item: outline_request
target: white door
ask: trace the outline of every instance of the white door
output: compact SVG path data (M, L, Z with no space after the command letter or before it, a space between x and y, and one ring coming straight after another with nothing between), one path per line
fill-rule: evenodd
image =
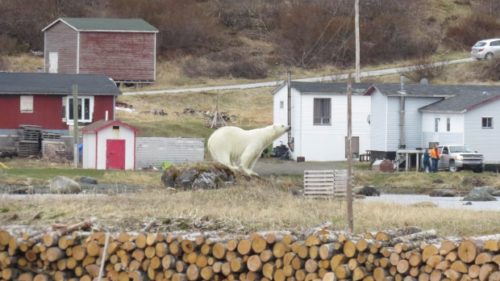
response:
M58 73L58 52L50 52L49 55L49 73Z

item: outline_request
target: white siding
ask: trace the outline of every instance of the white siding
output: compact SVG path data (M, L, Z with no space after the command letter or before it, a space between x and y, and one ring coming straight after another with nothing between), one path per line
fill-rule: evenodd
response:
M288 125L287 116L287 110L288 106L287 99L287 89L286 85L285 85L273 95L273 124L281 124ZM273 142L273 147L278 146L281 144L287 144L288 138L287 134L285 134ZM283 108L281 108L281 103L283 104Z
M138 169L150 167L160 167L164 161L168 161L174 164L197 162L204 160L204 139L186 138L174 138L152 137L141 137L137 139L137 147L136 166Z
M441 144L464 144L464 114L454 114L432 113L422 113L422 142L421 147L428 147L430 142L437 142ZM435 118L440 118L438 132L435 132ZM447 131L447 119L450 118L450 132Z
M405 109L405 133L406 149L412 149L419 148L423 147L422 134L422 114L417 110L420 108L435 102L439 100L438 98L406 98ZM446 129L446 117L444 120L444 129ZM398 141L399 139L399 129L398 131ZM398 123L399 121L399 115L398 117Z
M500 163L500 145L499 147L500 139L500 101L498 100L477 108L469 112L465 113L464 127L465 145L469 146L472 149L484 154L484 161L488 163ZM489 129L482 129L482 117L493 117L493 128Z
M96 134L92 134L88 133L90 134L84 134L83 137L83 156L82 162L83 168L91 169L95 169L96 167L96 149L95 144L96 144L95 140Z
M387 104L388 100L386 96L382 94L376 89L371 96L371 107L370 124L370 128L371 150L378 151L387 151L387 145L386 141L387 137Z
M106 169L106 148L108 139L125 139L125 170L134 169L135 147L134 132L131 130L121 125L119 130L114 130L110 127L100 130L97 135L98 140L97 144L98 146L97 169Z
M399 146L399 110L400 104L399 97L388 97L386 111L387 111L386 140L386 151L396 151Z
M304 94L301 98L301 108L300 112L301 119L300 132L295 139L296 152L296 156L304 156L307 161L336 161L345 160L345 138L347 135L347 97L343 95L314 94ZM370 148L370 128L367 120L370 110L371 101L369 96L353 96L352 101L352 114L353 136L360 136L360 153L362 153ZM313 118L314 98L331 98L331 125L313 125Z

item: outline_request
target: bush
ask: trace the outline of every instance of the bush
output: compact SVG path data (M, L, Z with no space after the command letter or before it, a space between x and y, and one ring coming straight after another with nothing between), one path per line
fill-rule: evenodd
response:
M204 76L205 77L216 78L228 76L237 78L258 79L267 77L267 65L261 57L250 56L236 49L232 48L230 49L210 54L203 57L193 58L187 61L183 66L183 71L187 76L192 77Z
M476 15L478 14L465 18L456 25L451 27L447 30L445 42L447 46L455 50L468 49L476 42L482 39L494 37L500 32L500 22L495 17L484 15Z
M0 56L0 71L7 71L9 68L9 64L7 60L3 57Z
M9 36L5 34L0 34L0 54L5 55L11 55L17 52L17 48L18 44L16 39Z
M158 40L159 50L163 52L184 52L215 51L220 49L223 42L222 31L218 25L216 19L208 12L204 9L203 4L193 0L152 0L148 1L138 0L111 0L107 11L110 15L122 17L136 17L144 19L154 26L159 29Z
M500 81L500 58L495 58L488 61L481 65L480 69L478 72L478 79L486 79L496 81Z

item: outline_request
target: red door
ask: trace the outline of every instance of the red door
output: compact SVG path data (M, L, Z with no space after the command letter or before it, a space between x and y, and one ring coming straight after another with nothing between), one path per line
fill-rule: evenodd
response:
M116 140L110 139L112 140L107 140L106 151L106 169L117 169L124 170L125 168L125 140Z

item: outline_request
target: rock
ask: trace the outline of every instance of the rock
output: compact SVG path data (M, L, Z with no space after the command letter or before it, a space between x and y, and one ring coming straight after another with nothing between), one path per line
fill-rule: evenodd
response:
M500 197L500 190L492 190L490 194L493 196L498 197Z
M191 187L195 179L198 175L199 174L199 170L194 168L190 168L183 171L176 177L175 182L176 186L187 188Z
M216 181L217 177L215 173L211 172L202 172L202 173L198 175L194 181L193 180L192 187L194 189L213 189L217 188L217 184Z
M358 195L371 196L380 196L380 191L378 191L375 187L371 186L365 186L361 188L354 194Z
M487 187L474 187L463 199L463 201L496 201L497 199L489 193L489 188Z
M87 184L97 185L98 183L97 179L91 177L83 176L78 179L79 184L80 183Z
M179 173L179 171L176 167L172 166L171 166L163 172L161 179L165 187L175 187L176 179Z
M472 205L472 202L468 201L463 204L464 205Z
M387 159L383 160L376 160L372 165L372 169L373 171L388 172L394 172L394 165L392 161Z
M457 196L457 192L451 189L435 189L430 192L429 196L434 197L453 197Z
M57 176L51 180L49 184L50 192L51 193L67 194L72 193L80 193L81 189L80 184L73 180L67 177L63 176Z

